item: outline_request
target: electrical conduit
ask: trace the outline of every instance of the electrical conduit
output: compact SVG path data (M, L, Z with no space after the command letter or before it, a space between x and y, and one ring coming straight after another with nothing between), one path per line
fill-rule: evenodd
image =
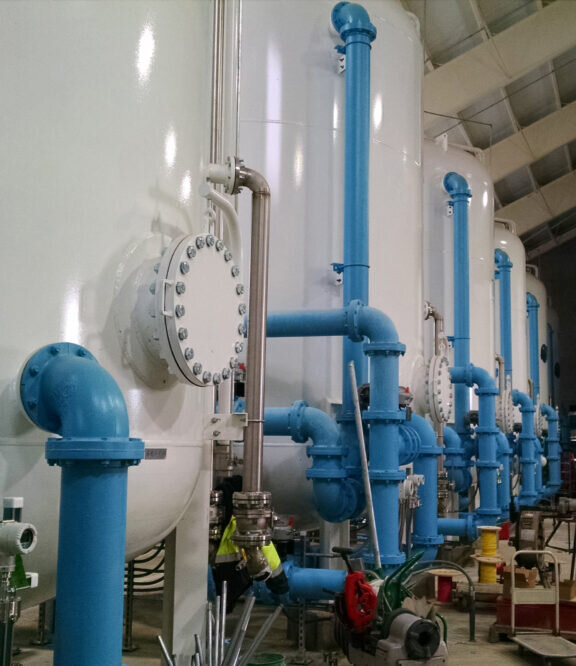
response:
M80 665L85 666L119 666L122 662L122 629L126 517L127 467L138 464L144 456L144 443L138 439L130 439L127 410L122 394L114 380L85 348L73 344L63 343L43 348L33 355L23 371L21 383L22 403L29 417L39 427L62 437L47 439L46 456L49 464L62 466L59 529L56 623L54 662L56 666Z

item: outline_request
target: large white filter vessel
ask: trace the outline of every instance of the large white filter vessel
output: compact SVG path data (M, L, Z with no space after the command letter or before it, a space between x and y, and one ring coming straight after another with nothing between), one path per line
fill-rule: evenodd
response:
M546 287L532 271L530 266L526 273L526 291L534 296L539 304L538 313L538 354L540 391L539 392L539 402L545 404L549 404L550 397L549 392L548 363L547 349L542 349L543 345L547 345L548 319L548 304ZM529 331L527 326L528 336L528 355L530 352Z
M31 425L18 404L18 375L28 356L42 346L61 340L85 345L115 378L127 402L132 436L144 439L151 456L129 472L127 555L148 548L171 531L191 501L196 502L199 544L207 538L210 447L202 438L204 415L212 409L212 390L181 384L166 371L166 365L148 350L146 328L139 325L137 298L148 293L148 278L163 249L177 236L204 230L204 202L195 194L207 159L210 122L210 58L211 8L208 0L189 2L1 2L0 7L0 112L1 118L0 213L3 231L0 252L4 283L0 299L3 314L0 353L0 488L3 496L24 496L24 518L38 528L38 548L26 561L27 568L40 574L40 588L28 595L28 603L49 597L54 591L58 523L60 468L48 466L43 456L47 434ZM199 565L199 575L205 576L205 564Z
M331 264L343 262L345 74L339 71L341 59L334 47L342 42L331 26L332 0L308 2L245 0L242 4L242 39L239 152L246 164L262 172L269 181L272 196L269 311L342 308L342 285ZM422 369L421 220L421 95L422 53L416 20L394 0L369 0L362 2L378 32L371 51L370 238L370 304L389 314L408 350L400 363L400 384L413 387ZM311 405L330 412L341 401L341 339L269 339L267 350L266 402L268 406L289 406L294 401L304 399ZM310 515L310 485L304 477L305 456L303 446L278 440L266 442L264 483L272 491L276 508ZM240 201L241 218L248 220L248 206ZM288 474L292 483L283 483Z
M454 297L453 219L448 204L450 198L443 186L444 176L450 172L456 172L465 178L472 193L469 206L469 264L470 286L470 362L493 373L495 360L494 331L494 263L493 186L487 171L478 159L467 151L425 140L423 153L424 189L424 296L444 315L446 332L449 337L454 331ZM428 353L434 353L431 327L426 333L426 348Z

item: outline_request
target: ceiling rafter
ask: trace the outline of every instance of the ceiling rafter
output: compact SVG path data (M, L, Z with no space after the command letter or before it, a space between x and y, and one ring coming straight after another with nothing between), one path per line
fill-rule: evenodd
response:
M496 89L501 88L539 66L551 60L576 44L576 3L571 0L556 0L556 1L450 61L425 75L423 97L425 113L425 129L431 127L437 121L433 114L452 116Z

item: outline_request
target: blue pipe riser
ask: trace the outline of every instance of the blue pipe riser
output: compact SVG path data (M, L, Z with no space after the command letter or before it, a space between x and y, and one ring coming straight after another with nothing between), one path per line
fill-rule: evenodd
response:
M518 506L534 506L538 499L538 494L536 490L536 469L537 465L535 445L534 444L536 437L534 427L534 416L535 408L531 398L527 395L515 389L512 394L514 404L520 407L522 422L522 431L518 439L520 445L521 485L518 501Z
M485 370L470 364L464 367L450 368L451 379L453 383L469 386L477 385L476 392L479 397L479 424L476 430L478 442L478 458L476 463L480 493L480 504L476 512L484 525L496 524L500 516L500 509L498 499L498 484L497 437L499 433L495 420L495 397L498 393L498 389L492 376Z
M120 665L122 650L123 588L124 582L127 475L124 463L101 461L93 463L82 462L64 466L62 470L60 523L59 524L57 598L57 628L55 638L55 666L78 664L85 666ZM68 588L75 584L79 598L70 595ZM105 603L107 598L115 599L115 603Z
M526 296L527 313L528 319L529 341L530 377L533 384L533 392L534 402L536 403L540 394L539 357L539 335L538 324L539 310L540 306L537 299L529 291Z
M444 177L444 188L451 197L450 204L453 209L453 243L454 257L453 274L454 296L454 362L457 367L465 367L470 361L470 309L469 248L469 233L468 210L471 193L466 180L457 173L451 172ZM465 430L465 417L470 408L469 399L469 393L463 385L455 386L455 425L458 433L463 434Z
M63 437L47 439L46 455L49 464L62 466L61 480L55 649L54 666L77 664L84 666L119 666L122 662L122 628L126 523L127 467L138 464L144 456L143 441L128 438L128 417L124 400L116 383L87 350L74 344L63 343L48 346L35 353L24 368L21 380L21 399L29 416L35 424Z
M561 475L561 447L559 437L559 418L556 410L545 404L541 404L541 413L546 417L548 426L548 432L546 440L547 446L547 458L549 470L549 479L545 489L545 494L548 498L554 495L560 490L562 484Z
M509 516L511 498L510 477L510 459L512 455L512 451L509 446L506 436L500 432L497 437L498 451L498 457L501 467L501 482L498 486L498 501L502 518L508 518Z
M443 543L443 536L438 534L437 478L438 470L438 458L442 453L441 447L437 444L436 435L431 425L423 418L417 415L413 415L407 425L417 433L420 442L419 451L413 467L414 473L424 475L424 484L418 487L420 506L416 509L412 542L415 549L424 552L423 559L430 560L435 558L437 553L437 547Z
M444 429L444 441L445 445L444 452L444 466L447 471L449 481L454 484L454 491L459 493L468 489L472 481L466 460L466 453L464 449L459 435L447 425Z
M512 354L511 295L511 270L513 265L508 256L503 250L495 249L496 276L499 281L500 313L500 353L504 360L504 368L506 377L509 381L511 387L513 377Z

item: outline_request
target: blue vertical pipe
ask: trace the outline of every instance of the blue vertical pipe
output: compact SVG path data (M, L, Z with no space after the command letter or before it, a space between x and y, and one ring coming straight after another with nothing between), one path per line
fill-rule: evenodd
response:
M405 412L399 408L398 399L399 369L399 356L405 352L405 346L399 342L395 327L387 316L375 309L358 307L354 318L357 322L358 331L371 341L364 345L364 351L370 358L370 409L364 413L364 420L370 424L370 468L369 472L382 568L388 573L405 560L405 554L399 551L399 491L398 486L405 477L404 470L399 469L401 444L400 425L405 420Z
M502 520L509 518L511 497L510 474L510 459L512 455L512 450L509 445L508 440L504 434L499 432L497 436L498 457L501 467L501 477L498 486L498 503L500 508Z
M340 1L332 10L332 22L345 44L346 65L345 118L345 181L344 206L343 307L357 299L367 306L369 302L369 159L370 137L370 46L377 33L366 10L361 5ZM348 465L352 473L359 473L360 461L354 422L353 400L348 367L350 361L354 362L358 385L368 382L368 362L359 345L346 337L343 342L342 395L342 408L340 418L343 430L343 439L349 448Z
M533 386L533 400L535 404L538 401L540 393L539 358L539 346L538 313L540 305L534 295L527 291L526 298L529 337L529 349L530 371L530 376Z
M481 525L495 525L500 515L500 511L498 503L497 476L499 465L497 459L497 437L499 433L495 420L495 397L498 393L498 389L491 375L485 370L469 364L469 366L450 368L451 382L463 384L470 387L476 385L476 393L479 397L479 424L476 430L478 441L478 457L476 463L480 493L480 504L476 512Z
M423 551L423 560L431 560L436 557L438 546L442 544L444 540L443 536L438 534L437 480L438 474L438 458L442 453L442 448L437 444L436 435L432 427L424 418L413 414L407 425L417 433L420 441L417 457L413 465L414 473L424 475L424 484L418 487L420 506L416 509L412 542L415 549Z
M452 428L448 426L444 428L444 467L447 471L449 481L454 484L453 488L455 492L459 492L467 491L472 482L471 477L466 460L467 456L462 444L460 437Z
M552 496L559 492L562 484L561 475L561 450L558 425L559 419L557 412L554 408L545 404L541 404L541 413L546 417L548 426L547 443L547 457L549 473L549 478L545 488L544 494L547 496Z
M512 336L511 313L511 270L513 265L506 252L496 248L495 253L495 261L496 267L495 278L499 280L500 322L500 351L501 355L504 359L504 365L506 378L510 380L510 386L512 386L512 375L513 371L512 360Z
M538 501L538 494L536 490L536 467L537 465L535 443L534 417L535 409L532 399L527 395L515 389L512 394L514 404L520 406L520 410L522 418L522 430L518 439L520 447L521 481L521 486L518 501L518 506L532 506Z
M450 204L453 209L453 239L454 261L453 272L454 294L454 363L456 367L466 367L470 361L470 344L469 247L468 212L470 199L472 195L465 178L454 172L449 172L444 178L443 184L445 189L451 198ZM456 384L455 389L455 428L459 435L465 434L467 430L465 422L466 415L469 410L469 392L465 384Z
M54 666L70 666L74 664L85 666L119 666L122 662L122 630L126 517L127 467L138 464L145 454L142 440L130 439L127 411L122 395L116 383L87 350L76 345L64 343L44 348L32 356L24 370L21 383L22 402L29 416L37 426L62 436L47 440L46 455L49 464L62 466L57 581L56 629L54 655Z

